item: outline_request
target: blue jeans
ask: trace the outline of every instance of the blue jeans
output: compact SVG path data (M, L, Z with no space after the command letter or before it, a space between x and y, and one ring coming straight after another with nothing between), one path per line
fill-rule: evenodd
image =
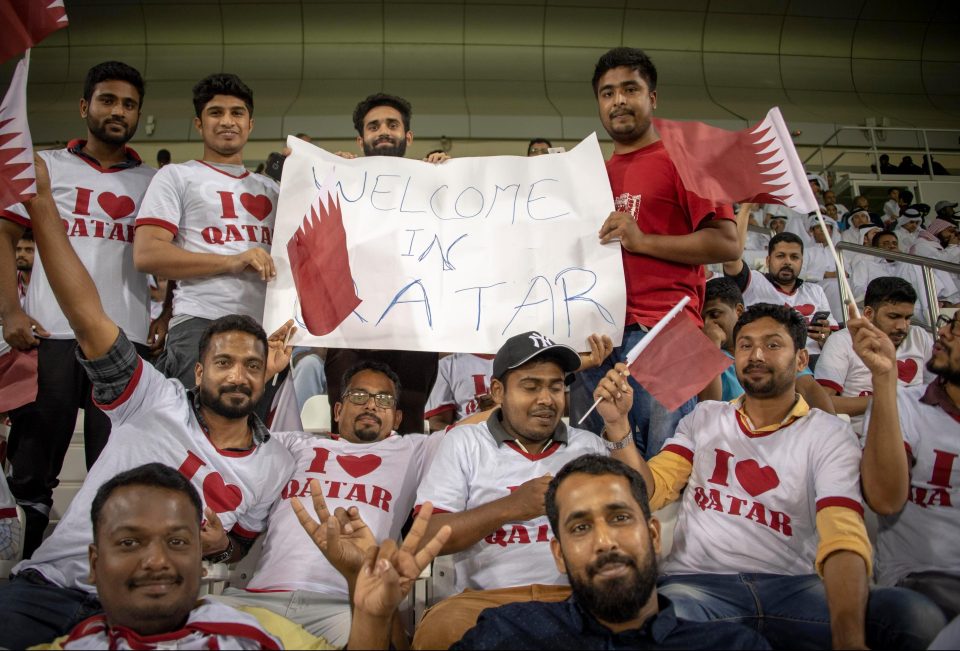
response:
M79 623L103 610L96 596L80 590L63 588L47 582L37 573L26 570L0 586L0 648L23 649L32 646L51 642L58 637L66 634Z
M674 412L668 411L630 376L629 381L634 391L634 402L629 415L630 422L636 444L644 458L649 459L658 453L667 439L673 436L680 420L692 411L697 403L694 397ZM589 430L599 435L603 427L602 419L595 410L582 425L576 424L594 402L593 393L598 383L615 364L626 360L626 355L647 333L637 327L628 327L624 332L621 345L615 348L601 366L576 374L575 381L570 387L570 399L569 412L571 425Z
M672 600L678 617L695 621L729 621L750 626L767 638L773 648L832 649L830 618L823 581L816 575L730 574L726 575L670 575L661 578L658 592ZM870 648L925 649L947 622L937 606L923 595L901 588L873 588L869 594L866 619L866 643Z

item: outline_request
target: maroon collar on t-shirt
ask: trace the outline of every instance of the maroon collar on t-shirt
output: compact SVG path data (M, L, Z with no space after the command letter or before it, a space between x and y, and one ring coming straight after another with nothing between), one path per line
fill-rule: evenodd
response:
M92 166L101 171L108 172L128 169L140 166L142 161L138 154L132 149L124 146L125 160L107 168L102 167L98 160L83 151L83 147L86 145L87 141L82 139L73 139L67 145L67 150L71 153L79 157Z
M943 378L939 378L930 383L924 394L920 399L922 403L941 408L956 421L960 422L960 408L953 401L946 390L946 380Z

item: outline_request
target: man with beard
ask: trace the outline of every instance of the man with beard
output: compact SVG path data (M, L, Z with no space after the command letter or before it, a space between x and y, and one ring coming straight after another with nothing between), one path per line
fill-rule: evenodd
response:
M89 584L87 548L93 541L89 509L99 487L118 473L151 461L178 469L201 493L206 506L201 541L204 557L213 562L234 561L243 556L266 525L269 508L294 468L290 455L252 412L267 379L289 362L290 349L282 346L292 321L268 339L262 329L248 316L232 315L212 322L201 338L194 380L200 390L187 392L179 381L167 379L139 356L124 332L103 310L96 286L68 240L51 193L45 163L37 158L37 196L27 203L40 256L47 260L46 272L51 288L78 340L77 360L92 382L94 402L108 413L114 428L109 441L54 531L29 560L16 565L12 581L1 585L0 647L23 648L55 638L101 609L94 587Z
M577 422L592 404L593 389L616 364L624 362L628 353L664 315L685 296L691 298L683 313L700 327L705 280L703 265L735 259L742 251L730 206L715 205L686 190L651 121L658 101L656 66L642 50L620 46L609 51L598 60L592 81L601 122L614 143L614 153L606 165L614 197L615 211L608 216L598 232L601 245L618 241L622 253L627 295L625 326L622 342L604 364L583 374L583 380L571 388L571 420ZM666 438L671 436L679 419L693 408L693 400L670 413L630 376L635 401L630 415L631 432L641 452L648 457L656 453ZM597 414L592 414L584 426L599 435L603 425Z
M347 582L300 530L292 499L300 498L311 516L324 522L326 513L345 509L362 518L376 540L397 539L413 506L417 489L443 433L428 436L421 434L396 435L403 415L397 406L402 385L393 370L377 362L364 361L348 370L343 379L344 390L334 408L333 417L340 425L338 438L299 432L277 432L273 435L293 454L297 468L271 511L263 551L246 590L231 588L224 592L223 601L232 605L261 606L284 616L340 647L347 643L351 625L351 611ZM318 514L307 496L312 494L311 481L323 491L319 499L325 514Z
M49 169L55 201L71 242L102 296L107 315L119 325L144 355L151 340L147 278L132 269L134 222L138 207L154 173L126 143L136 134L144 95L144 83L138 71L122 62L110 61L92 67L87 74L78 108L87 128L86 138L70 141L66 148L39 152ZM13 269L13 247L30 220L24 207L19 204L0 211L0 231L9 236L9 244L0 241L0 317L5 341L21 351L38 346L38 391L36 401L12 411L10 489L27 516L25 554L28 558L40 543L48 522L53 492L76 425L78 409L84 409L84 449L87 469L95 463L110 434L110 421L90 398L91 386L75 358L77 339L53 294L45 269L48 259L37 255L22 310Z
M439 354L431 352L329 348L325 361L325 370L328 382L328 395L332 411L343 390L340 379L347 370L364 360L377 361L390 367L398 376L405 389L398 409L407 416L400 425L399 434L423 433L426 402L437 375ZM398 96L379 93L367 97L356 106L353 115L354 127L358 133L357 144L366 156L383 156L404 157L408 146L413 142L414 135L411 129L412 107L408 101ZM441 163L449 158L443 151L431 153L424 161L432 163ZM337 152L343 158L356 158L355 153ZM339 423L334 423L333 432L338 433Z
M741 259L725 263L723 267L725 276L733 278L742 292L747 307L760 303L782 304L792 307L804 316L808 324L808 334L805 347L810 356L817 356L830 333L838 325L831 312L829 302L824 291L819 285L805 282L799 277L803 268L804 248L802 240L793 233L783 232L770 239L766 261L768 272L764 274L748 268ZM827 319L813 324L812 319L817 312L827 312Z
M254 127L252 91L234 74L213 74L199 81L193 88L194 126L203 139L203 159L163 166L150 185L138 215L134 259L139 271L176 281L170 326L165 348L156 365L167 377L179 379L187 389L193 387L198 341L213 320L234 313L262 319L267 283L277 274L270 254L279 188L274 180L262 174L252 174L243 167L243 149Z
M15 262L16 266L18 287L21 297L25 297L26 289L29 285L35 257L35 246L32 231L26 230L22 235L16 246L15 253Z
M553 536L550 545L556 567L569 578L573 594L564 601L550 602L535 601L510 604L482 612L475 626L451 649L539 649L562 648L593 649L693 649L700 648L765 649L770 647L758 633L733 623L702 624L678 619L670 600L656 593L657 556L660 552L660 524L651 514L643 479L636 471L616 460L597 455L586 455L567 463L550 483L544 500Z
M747 308L734 329L736 373L746 393L733 403L703 402L685 419L659 455L640 467L655 511L678 499L682 501L672 549L663 564L659 592L673 600L678 617L700 621L724 620L749 624L760 632L777 648L926 648L944 622L934 605L918 594L895 588L868 589L872 554L863 519L859 482L860 451L850 426L834 416L809 407L796 392L795 376L806 364L806 323L799 313L784 305L758 304Z
M960 516L956 507L960 501L960 402L960 321L942 315L937 323L937 338L926 368L937 377L931 382L897 390L898 367L892 344L871 330L853 336L871 354L863 359L873 373L875 399L866 417L868 424L862 466L864 496L871 507L881 515L877 547L877 584L904 586L922 593L935 601L948 619L960 615Z
M921 327L911 325L918 294L908 281L898 277L880 277L871 281L867 287L864 302L863 316L887 336L897 350L898 386L902 388L924 383L923 369L933 343L931 335ZM863 436L863 415L871 402L871 372L854 351L852 332L844 328L830 338L824 348L816 368L815 377L832 398L835 412L849 414L854 431Z

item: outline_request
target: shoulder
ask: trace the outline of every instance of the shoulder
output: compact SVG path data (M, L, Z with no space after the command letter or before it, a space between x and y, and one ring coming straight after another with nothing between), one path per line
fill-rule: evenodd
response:
M859 450L857 443L857 437L849 423L835 415L823 411L817 408L811 408L807 415L797 422L800 427L811 436L811 446L815 449L830 453L834 451L835 446L844 445L848 443ZM830 446L823 446L812 441L821 441L825 439L831 441Z

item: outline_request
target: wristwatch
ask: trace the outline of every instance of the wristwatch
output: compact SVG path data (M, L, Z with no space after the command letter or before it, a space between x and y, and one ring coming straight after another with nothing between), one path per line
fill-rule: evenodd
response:
M233 556L234 550L234 545L232 540L228 538L228 545L226 549L218 553L203 557L203 559L213 564L222 563L226 562Z
M622 450L632 443L632 436L629 434L619 441L615 442L610 440L606 437L607 429L605 426L601 433L601 439L608 450L613 451Z

